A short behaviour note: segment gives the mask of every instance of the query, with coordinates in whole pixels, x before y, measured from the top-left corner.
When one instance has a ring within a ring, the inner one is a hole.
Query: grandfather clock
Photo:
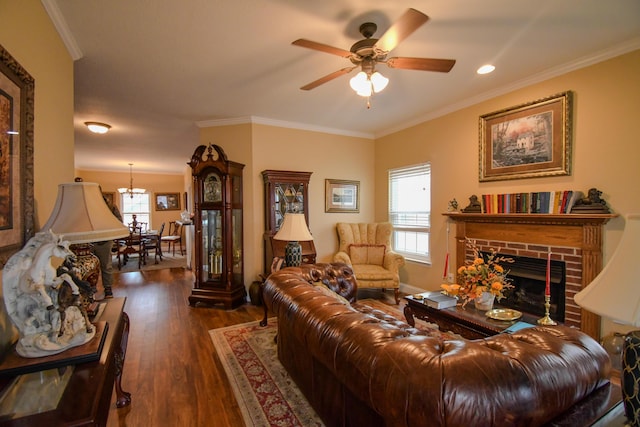
[[[192,169],[194,200],[194,264],[195,284],[189,299],[189,304],[194,305],[198,302],[209,304],[223,303],[226,309],[234,308],[246,302],[246,290],[244,285],[243,268],[243,211],[242,182],[243,164],[229,161],[222,148],[216,145],[202,146],[197,147],[188,164]]]

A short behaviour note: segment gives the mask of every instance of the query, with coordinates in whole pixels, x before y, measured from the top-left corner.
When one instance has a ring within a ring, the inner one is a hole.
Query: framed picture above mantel
[[[572,129],[572,93],[568,91],[562,93],[480,116],[479,123],[479,182],[566,175],[571,175]]]

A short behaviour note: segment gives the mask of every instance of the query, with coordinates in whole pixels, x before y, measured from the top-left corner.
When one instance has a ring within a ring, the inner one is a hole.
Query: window
[[[430,259],[429,248],[431,193],[430,163],[416,165],[389,170],[389,217],[394,229],[392,238],[394,250],[411,260],[428,263]]]
[[[134,193],[132,198],[128,193],[121,194],[121,200],[123,224],[127,225],[133,221],[133,217],[134,213],[138,222],[146,223],[148,227],[151,227],[150,220],[150,197],[148,193]]]

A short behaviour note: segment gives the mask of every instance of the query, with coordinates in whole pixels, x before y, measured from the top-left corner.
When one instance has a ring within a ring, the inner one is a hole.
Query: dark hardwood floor
[[[264,310],[249,303],[229,312],[220,306],[212,307],[206,306],[190,307],[187,301],[193,282],[191,271],[180,268],[115,274],[114,296],[127,298],[125,309],[132,321],[122,381],[123,389],[131,393],[133,403],[128,407],[117,410],[113,396],[107,426],[154,427],[198,426],[235,427],[244,425],[239,409],[223,368],[216,354],[208,333],[210,329],[261,319]]]

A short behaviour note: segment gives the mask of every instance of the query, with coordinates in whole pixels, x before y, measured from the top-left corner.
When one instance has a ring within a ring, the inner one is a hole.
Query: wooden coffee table
[[[460,335],[465,338],[472,339],[483,338],[501,333],[506,329],[518,321],[522,321],[536,325],[537,319],[530,315],[524,314],[523,317],[514,321],[503,321],[491,319],[486,316],[484,311],[476,310],[472,303],[463,308],[459,305],[454,307],[443,309],[437,309],[429,307],[420,300],[416,300],[411,296],[405,297],[407,303],[404,309],[404,314],[407,321],[411,326],[415,326],[415,318],[438,324],[441,331],[445,332],[450,331]]]

